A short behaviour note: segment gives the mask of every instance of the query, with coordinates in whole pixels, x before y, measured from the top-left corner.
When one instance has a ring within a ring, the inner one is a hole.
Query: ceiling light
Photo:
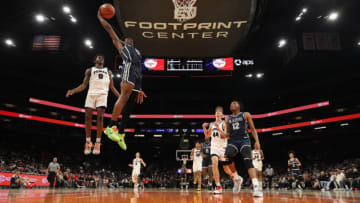
[[[250,78],[254,77],[253,76],[253,74],[248,74],[246,75],[245,76],[245,77]]]
[[[71,16],[70,17],[70,21],[74,23],[78,22],[77,21],[77,19],[75,17]]]
[[[116,74],[116,77],[119,78],[122,76],[120,74]]]
[[[262,78],[264,74],[262,73],[257,73],[256,76],[258,78]]]
[[[157,138],[161,138],[163,136],[160,134],[154,134],[153,137]]]
[[[15,47],[16,46],[13,41],[12,39],[5,39],[5,41],[4,41],[7,46],[10,46]]]
[[[301,17],[299,16],[298,17],[297,16],[295,20],[297,21],[300,21],[301,19]]]
[[[360,46],[360,41],[358,41],[357,45]]]
[[[337,20],[339,15],[338,12],[333,12],[329,14],[328,18],[330,21],[334,21]]]
[[[40,23],[44,22],[46,18],[45,17],[43,14],[37,14],[35,17],[36,21],[38,21]]]
[[[92,47],[92,41],[90,39],[86,39],[84,42],[85,45],[90,47],[91,45]]]
[[[144,134],[135,134],[134,137],[145,137]]]
[[[306,13],[308,9],[307,8],[303,8],[302,11],[304,13]]]
[[[343,123],[339,125],[342,126],[340,127],[347,126],[349,125],[349,123]]]
[[[281,135],[284,133],[280,132],[279,133],[275,133],[271,134],[274,136]]]
[[[70,7],[66,6],[63,6],[63,12],[67,14],[69,14],[71,11]]]
[[[296,130],[293,132],[298,133],[302,132],[300,131],[302,130]]]
[[[314,128],[315,130],[326,129],[328,127],[324,126],[320,126],[322,127],[318,127]]]
[[[281,48],[285,46],[287,42],[285,39],[281,39],[278,44],[278,47]]]

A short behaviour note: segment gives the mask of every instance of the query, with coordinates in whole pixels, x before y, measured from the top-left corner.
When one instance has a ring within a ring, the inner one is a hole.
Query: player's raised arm
[[[258,137],[257,131],[256,131],[254,123],[250,114],[251,113],[245,112],[245,118],[246,118],[248,123],[251,130],[252,135],[255,141],[254,148],[258,150],[260,150],[260,143]]]
[[[102,17],[99,9],[97,16],[99,21],[104,28],[108,33],[112,39],[114,45],[119,52],[122,50],[123,46],[123,44],[126,44],[121,40],[120,40],[116,33],[113,29],[111,25]]]
[[[66,96],[67,97],[71,96],[72,95],[80,92],[84,90],[85,90],[89,83],[91,72],[90,68],[86,69],[85,74],[84,80],[83,80],[82,84],[81,84],[77,87],[71,90],[68,90]]]
[[[210,137],[211,133],[211,128],[209,126],[211,125],[208,123],[203,123],[202,126],[204,133],[205,137],[208,138]],[[209,129],[208,130],[205,128],[209,127]]]
[[[146,167],[146,163],[142,160],[144,159],[140,159],[141,164],[145,167]]]
[[[110,83],[109,85],[111,90],[114,94],[116,97],[120,97],[120,94],[115,87],[113,81],[112,77],[112,73],[113,72],[109,71],[109,75]]]

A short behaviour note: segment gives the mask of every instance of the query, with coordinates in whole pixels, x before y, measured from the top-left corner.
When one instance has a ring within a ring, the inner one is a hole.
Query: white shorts
[[[202,170],[202,159],[199,160],[194,162],[193,165],[193,172],[201,172]]]
[[[253,160],[253,162],[252,162],[255,169],[259,170],[257,171],[262,171],[262,161],[257,161]]]
[[[89,108],[94,109],[101,107],[107,108],[107,94],[98,94],[96,95],[87,95],[85,103],[85,108]]]
[[[211,156],[215,156],[214,155],[218,157],[219,159],[219,161],[225,161],[225,146],[224,148],[216,147],[211,147],[210,154]]]
[[[132,177],[136,177],[140,175],[140,168],[139,170],[135,169],[132,171]]]

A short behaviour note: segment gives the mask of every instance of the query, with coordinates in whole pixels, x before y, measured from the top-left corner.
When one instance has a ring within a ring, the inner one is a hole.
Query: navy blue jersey
[[[122,49],[120,53],[122,58],[125,63],[140,64],[141,67],[141,62],[142,58],[140,53],[137,49],[130,45],[126,44]]]
[[[295,157],[294,159],[289,159],[290,166],[288,167],[292,170],[300,170],[299,166],[297,166],[297,162]]]
[[[210,155],[211,143],[212,142],[207,143],[205,142],[201,144],[203,145],[202,146],[203,154],[208,155]]]
[[[229,115],[228,118],[227,122],[228,122],[230,136],[229,137],[230,140],[236,140],[249,139],[248,130],[248,125],[247,121],[243,112],[241,112],[237,115]]]

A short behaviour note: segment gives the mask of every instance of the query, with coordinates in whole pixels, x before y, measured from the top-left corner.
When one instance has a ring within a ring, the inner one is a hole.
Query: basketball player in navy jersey
[[[250,113],[240,111],[240,103],[237,101],[233,101],[230,106],[232,114],[228,116],[225,120],[225,132],[220,129],[221,128],[217,129],[222,133],[226,133],[227,137],[229,137],[227,145],[225,152],[225,156],[229,159],[229,163],[228,163],[231,167],[233,172],[235,170],[232,159],[233,160],[237,154],[241,154],[245,165],[247,169],[253,185],[253,196],[258,197],[262,197],[263,195],[259,182],[257,178],[256,170],[252,164],[251,155],[251,147],[250,138],[248,134],[248,128],[250,128],[253,137],[255,141],[254,146],[256,150],[260,150],[260,144],[258,136]]]
[[[107,106],[107,101],[109,86],[114,95],[118,97],[121,96],[114,86],[112,78],[112,72],[108,68],[104,67],[104,57],[101,55],[97,55],[95,58],[95,66],[91,68],[86,69],[85,73],[85,77],[82,84],[75,88],[67,91],[66,98],[72,95],[84,91],[89,84],[89,88],[85,104],[85,125],[86,141],[84,153],[86,155],[90,154],[93,144],[91,141],[91,135],[92,115],[94,110],[98,111],[97,112],[97,136],[93,151],[92,152],[96,155],[100,154],[100,149],[103,126],[104,113]]]
[[[301,186],[300,181],[302,174],[301,176],[301,171],[300,169],[301,163],[298,158],[295,157],[295,155],[294,151],[291,151],[287,154],[289,155],[288,166],[289,166],[288,171],[291,172],[291,175],[294,176],[296,183],[296,187],[300,189],[301,189]]]
[[[111,121],[107,127],[104,132],[110,140],[117,142],[120,147],[124,150],[127,149],[124,138],[125,138],[125,134],[122,128],[119,128],[117,121],[120,114],[131,97],[134,90],[137,90],[136,96],[136,100],[142,104],[143,98],[147,96],[141,91],[142,77],[142,70],[141,66],[142,58],[140,52],[134,47],[134,43],[132,38],[125,38],[125,41],[120,40],[116,33],[113,29],[111,25],[102,17],[99,9],[97,17],[99,21],[104,28],[110,36],[116,49],[117,49],[125,63],[121,85],[121,94],[114,106]]]
[[[203,169],[203,175],[204,179],[206,176],[208,180],[208,190],[212,190],[212,178],[213,180],[212,171],[212,166],[211,153],[210,155],[211,149],[211,144],[210,139],[209,137],[205,137],[205,141],[202,143],[203,159],[202,167]]]

